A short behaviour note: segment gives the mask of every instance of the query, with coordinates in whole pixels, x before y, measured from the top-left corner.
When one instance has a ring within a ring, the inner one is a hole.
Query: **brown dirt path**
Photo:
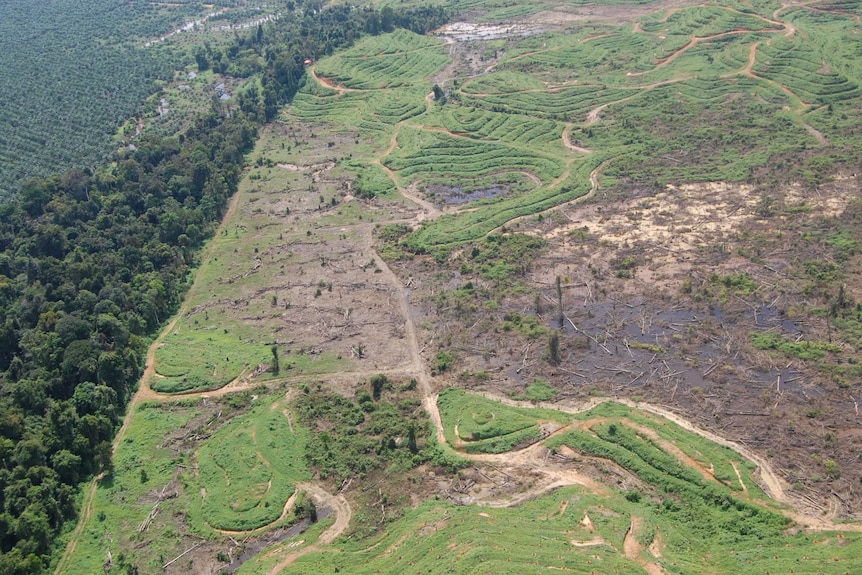
[[[322,86],[332,90],[340,94],[351,92],[364,92],[368,90],[357,89],[349,88],[339,85],[327,78],[318,75],[314,66],[309,69],[311,77]]]
[[[768,31],[769,29],[764,30],[734,30],[702,37],[692,36],[689,42],[682,47],[678,49],[668,56],[658,61],[653,69],[640,72],[631,72],[626,74],[633,77],[645,75],[653,72],[668,65],[686,52],[700,43],[732,35],[748,34],[748,33]]]
[[[352,515],[352,511],[350,505],[342,495],[333,495],[316,485],[309,483],[300,483],[297,487],[304,490],[315,499],[331,509],[335,518],[334,523],[322,533],[315,543],[291,553],[286,556],[269,571],[269,575],[275,575],[301,557],[309,553],[320,550],[322,546],[329,545],[347,529]]]
[[[626,558],[637,563],[646,570],[649,575],[667,575],[667,572],[658,564],[650,561],[645,558],[642,553],[643,550],[641,545],[636,538],[636,534],[640,529],[642,525],[642,520],[638,517],[632,516],[629,528],[625,534],[624,545],[624,554]]]
[[[730,462],[734,470],[737,477],[742,490],[745,493],[747,493],[748,489],[742,477],[736,462],[731,460]]]
[[[76,549],[77,543],[81,536],[84,527],[87,523],[92,515],[92,510],[98,483],[101,478],[101,475],[92,481],[87,490],[84,501],[83,507],[83,511],[80,516],[67,546],[54,571],[54,575],[63,575],[67,570],[72,557]]]
[[[571,132],[573,128],[573,123],[566,123],[565,127],[562,133],[562,140],[565,147],[572,151],[579,153],[588,154],[592,153],[591,149],[573,144],[571,140]]]

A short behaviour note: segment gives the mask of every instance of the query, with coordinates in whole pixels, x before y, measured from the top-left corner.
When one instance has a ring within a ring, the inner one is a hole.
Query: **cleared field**
[[[183,502],[191,531],[209,538],[216,529],[247,531],[290,520],[284,504],[311,472],[330,490],[352,498],[354,529],[343,540],[320,528],[264,552],[238,572],[266,573],[290,558],[283,572],[521,573],[546,569],[588,573],[676,573],[851,572],[862,546],[857,534],[793,535],[795,512],[768,499],[778,491],[754,462],[668,421],[610,402],[580,414],[530,408],[514,401],[593,395],[586,387],[558,385],[559,372],[510,389],[505,404],[453,389],[441,393],[438,403],[447,450],[432,441],[424,414],[436,389],[460,377],[478,387],[505,379],[513,365],[493,357],[485,339],[483,364],[468,365],[468,346],[459,347],[442,328],[447,308],[476,318],[475,329],[534,346],[501,353],[545,368],[544,341],[550,332],[545,300],[564,264],[557,262],[526,296],[512,280],[549,245],[562,216],[542,213],[579,197],[646,199],[657,190],[683,189],[678,201],[689,201],[687,181],[748,181],[781,156],[803,152],[812,167],[853,157],[851,140],[839,138],[856,124],[856,62],[831,62],[828,33],[803,33],[802,23],[822,19],[850,37],[848,18],[800,7],[792,9],[794,30],[776,3],[761,17],[712,6],[662,12],[600,38],[587,33],[501,40],[449,65],[442,43],[401,34],[369,38],[347,53],[319,60],[301,92],[256,148],[238,202],[201,268],[181,317],[156,354],[156,390],[202,390],[253,376],[274,386],[326,373],[293,407],[314,437],[293,426],[278,403],[266,400],[222,427],[182,460]],[[566,250],[611,250],[584,225],[604,218],[609,201],[591,213],[571,205]],[[654,342],[632,323],[630,361],[647,354],[674,362],[676,339]],[[613,280],[596,267],[590,279],[566,276],[566,291],[591,299]],[[397,505],[378,480],[389,466],[411,470]],[[589,309],[580,317],[586,339],[566,349],[570,356],[587,352],[597,325]],[[458,454],[465,459],[456,479],[438,458]],[[855,249],[854,239],[836,232],[821,241]],[[646,259],[620,240],[620,261]],[[368,378],[389,375],[381,402]],[[755,200],[739,199],[737,210],[754,210]],[[576,367],[586,383],[593,365]],[[452,275],[430,275],[435,263]],[[830,329],[852,329],[836,317]],[[392,270],[377,253],[392,254]],[[444,94],[429,95],[435,81]],[[394,242],[374,251],[378,239]],[[634,208],[620,217],[641,218]]]
[[[412,186],[439,204],[464,206],[424,223],[407,240],[407,247],[422,252],[475,240],[517,218],[539,213],[621,180],[655,184],[712,180],[741,181],[774,158],[805,145],[823,146],[839,124],[849,127],[855,122],[846,112],[836,119],[805,107],[809,104],[842,106],[858,99],[854,64],[827,65],[830,50],[848,52],[826,34],[803,34],[765,8],[759,13],[738,4],[657,11],[641,18],[636,27],[589,24],[568,35],[548,34],[494,41],[495,50],[481,53],[496,60],[479,73],[458,79],[458,61],[445,101],[426,99],[430,75],[448,62],[442,46],[428,39],[417,41],[406,32],[369,39],[342,55],[321,60],[316,66],[319,78],[309,81],[292,106],[290,118],[325,122],[334,129],[355,130],[362,144],[348,164],[363,173],[361,184],[384,195]],[[838,19],[836,15],[796,7],[788,12],[799,23],[815,14]],[[829,25],[852,42],[850,24],[844,18]],[[430,52],[444,58],[421,64],[410,60]],[[383,72],[385,61],[402,63]],[[380,163],[389,173],[369,165]]]
[[[596,498],[576,488],[567,488],[514,509],[480,509],[429,502],[412,512],[391,529],[389,534],[370,549],[345,546],[345,553],[310,553],[298,559],[281,573],[297,573],[338,571],[363,574],[380,572],[469,574],[478,572],[511,573],[558,571],[588,574],[601,573],[626,574],[646,572],[646,564],[655,572],[732,573],[751,575],[783,569],[797,573],[845,573],[854,563],[854,556],[862,547],[859,537],[838,538],[820,535],[782,536],[780,529],[771,529],[763,543],[724,539],[719,535],[726,526],[708,522],[717,532],[705,540],[688,530],[688,524],[675,521],[674,514],[657,506],[630,502],[619,496],[608,499]],[[249,569],[239,573],[266,573],[263,568]]]
[[[154,390],[167,393],[179,393],[191,390],[207,390],[220,388],[239,377],[246,371],[267,361],[269,353],[267,346],[238,345],[241,340],[234,334],[228,333],[224,327],[220,332],[212,326],[202,332],[183,333],[179,330],[164,339],[163,347],[156,354],[158,365],[158,377],[150,384]]]
[[[176,325],[156,351],[153,390],[172,393],[217,389],[235,380],[268,381],[274,377],[273,345],[279,358],[279,377],[295,377],[337,371],[360,371],[365,363],[351,351],[360,346],[385,369],[406,363],[405,343],[386,339],[403,327],[403,318],[387,306],[392,288],[390,280],[375,271],[380,269],[370,249],[373,219],[397,219],[405,207],[400,199],[386,198],[375,205],[352,200],[341,178],[355,178],[359,167],[339,166],[334,158],[347,156],[340,147],[355,144],[355,134],[328,134],[324,137],[285,123],[260,140],[254,153],[260,160],[242,183],[232,216],[208,246],[208,254],[198,271]],[[341,230],[344,225],[364,220],[368,224]],[[377,326],[374,336],[369,336],[367,325]]]
[[[307,122],[329,122],[346,127],[375,132],[387,132],[397,123],[419,115],[425,112],[424,91],[415,89],[406,89],[365,92],[338,92],[316,82],[307,82],[294,99],[290,106],[290,113],[299,120]]]

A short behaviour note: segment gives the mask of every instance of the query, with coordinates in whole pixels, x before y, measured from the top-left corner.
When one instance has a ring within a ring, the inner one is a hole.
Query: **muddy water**
[[[468,191],[459,186],[430,186],[429,190],[433,195],[430,199],[434,200],[434,203],[440,205],[442,200],[442,204],[452,205],[499,197],[509,193],[510,190],[504,186],[496,186],[489,188]]]
[[[309,519],[305,519],[287,528],[281,528],[273,531],[246,544],[241,555],[225,568],[226,572],[232,574],[236,572],[242,564],[256,556],[265,548],[296,536],[307,530],[312,523]],[[330,508],[321,507],[317,509],[318,517],[318,521],[325,519],[333,512]]]

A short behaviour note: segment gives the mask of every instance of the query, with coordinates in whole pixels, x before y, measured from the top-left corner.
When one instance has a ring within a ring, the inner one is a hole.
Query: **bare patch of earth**
[[[698,0],[662,0],[662,1],[636,5],[597,5],[577,6],[563,5],[528,16],[518,20],[528,26],[543,26],[553,30],[564,29],[583,22],[605,22],[618,25],[633,22],[642,16],[664,10],[672,10],[690,6],[702,5]]]
[[[859,480],[862,466],[854,454],[862,450],[862,436],[852,433],[858,423],[858,393],[813,361],[753,347],[752,333],[771,333],[785,341],[827,342],[834,335],[823,316],[809,311],[823,305],[824,289],[834,298],[838,285],[820,285],[807,274],[806,262],[829,262],[834,256],[827,242],[811,240],[853,225],[855,177],[840,176],[815,190],[796,186],[766,191],[746,185],[719,183],[669,187],[662,190],[600,190],[589,204],[572,203],[539,218],[527,218],[507,229],[544,237],[549,246],[501,283],[478,274],[469,247],[455,252],[443,266],[424,258],[396,264],[396,273],[413,278],[411,295],[424,361],[432,366],[438,350],[448,350],[460,359],[453,373],[437,377],[434,387],[450,384],[502,394],[519,394],[539,376],[558,389],[558,400],[583,400],[595,394],[625,397],[667,406],[701,426],[744,445],[767,458],[790,487],[792,496],[809,501],[815,515],[854,517],[862,502]],[[547,360],[548,336],[531,336],[514,322],[525,319],[561,332],[561,364],[553,366]],[[845,261],[846,293],[858,298],[859,255]],[[477,295],[456,305],[439,297],[469,284]],[[827,477],[823,461],[833,459],[841,470],[841,477]],[[556,284],[559,276],[564,314],[560,325]],[[744,278],[746,288],[733,287],[733,278]]]

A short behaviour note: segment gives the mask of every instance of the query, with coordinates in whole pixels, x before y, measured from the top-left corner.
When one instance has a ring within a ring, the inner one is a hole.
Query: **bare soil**
[[[457,385],[503,393],[518,393],[537,376],[550,380],[560,392],[560,398],[583,399],[596,394],[631,398],[659,405],[742,446],[747,456],[769,460],[776,469],[775,494],[787,493],[813,517],[854,517],[862,497],[856,483],[862,469],[854,456],[862,446],[854,431],[859,418],[852,390],[841,387],[812,363],[752,348],[750,333],[768,330],[791,339],[828,340],[826,321],[802,313],[821,296],[806,291],[807,280],[799,275],[799,262],[826,256],[801,238],[807,225],[842,217],[855,185],[855,178],[840,177],[814,191],[791,185],[782,191],[781,206],[806,206],[804,211],[777,212],[764,218],[757,211],[764,194],[753,186],[721,183],[669,187],[658,192],[648,188],[599,189],[590,203],[575,202],[538,221],[528,218],[507,229],[541,236],[548,241],[548,249],[532,261],[527,275],[517,279],[521,295],[461,271],[470,262],[467,249],[458,252],[442,267],[426,261],[398,264],[396,271],[414,278],[411,302],[423,325],[435,327],[419,332],[428,362],[445,339],[461,359]],[[504,315],[514,313],[534,315],[548,328],[561,328],[564,360],[558,367],[542,359],[548,342],[530,340],[516,330],[501,330]],[[431,294],[467,283],[490,288],[500,307],[493,312],[478,305],[456,311],[439,308]],[[744,273],[758,286],[754,293],[742,294],[720,289],[713,278]],[[557,321],[555,279],[561,277],[565,319],[561,327]],[[838,462],[843,476],[827,479],[821,461],[828,458]],[[847,281],[847,290],[855,291],[856,281]],[[536,296],[543,308],[536,314]]]

